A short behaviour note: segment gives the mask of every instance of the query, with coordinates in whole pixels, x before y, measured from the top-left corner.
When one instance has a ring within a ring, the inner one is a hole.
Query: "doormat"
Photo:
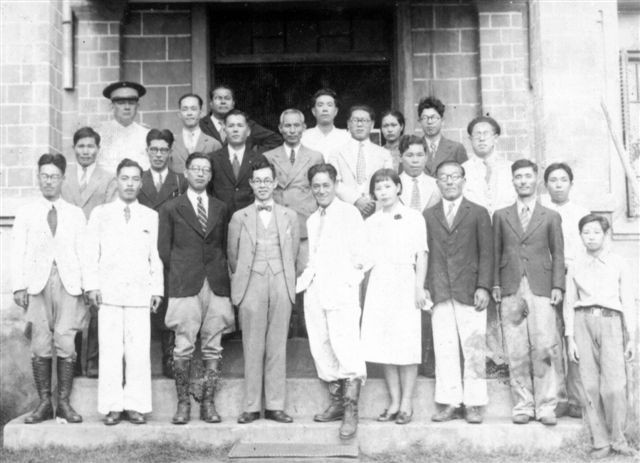
[[[299,443],[247,443],[237,442],[232,448],[228,456],[230,459],[237,458],[314,458],[323,457],[346,458],[358,458],[359,452],[357,444],[321,444]]]

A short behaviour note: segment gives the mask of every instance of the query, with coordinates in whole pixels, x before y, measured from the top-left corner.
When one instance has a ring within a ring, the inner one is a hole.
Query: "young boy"
[[[636,319],[631,274],[622,258],[610,252],[605,243],[610,224],[606,218],[590,213],[579,221],[580,234],[586,249],[586,254],[578,256],[569,268],[567,280],[566,303],[564,307],[565,333],[567,340],[567,357],[574,362],[579,362],[579,370],[585,393],[584,413],[591,433],[593,448],[590,455],[594,458],[605,458],[612,451],[630,457],[637,453],[628,445],[623,434],[627,407],[625,392],[626,383],[625,362],[634,359],[633,345],[629,330],[636,326]]]

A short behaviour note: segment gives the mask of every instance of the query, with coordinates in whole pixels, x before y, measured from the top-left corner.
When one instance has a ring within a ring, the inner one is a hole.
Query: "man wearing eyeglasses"
[[[51,398],[52,370],[52,357],[55,351],[57,362],[58,399],[55,416],[72,423],[82,422],[82,417],[75,412],[69,402],[72,385],[76,353],[74,340],[77,332],[83,326],[87,311],[82,300],[82,284],[84,273],[79,248],[85,229],[85,218],[82,209],[61,199],[60,192],[66,169],[66,160],[61,154],[43,154],[38,161],[38,182],[42,197],[20,209],[15,218],[10,249],[11,257],[11,268],[8,273],[12,280],[13,298],[16,304],[26,310],[27,329],[32,355],[31,363],[37,391],[40,401],[34,411],[25,418],[25,423],[32,424],[53,418],[54,414]]]
[[[222,421],[214,406],[214,396],[219,375],[219,366],[222,355],[221,338],[223,333],[233,327],[234,318],[230,300],[230,286],[226,254],[228,215],[228,208],[223,202],[207,194],[206,188],[212,176],[212,162],[207,154],[195,152],[187,157],[185,174],[189,185],[186,193],[170,200],[160,208],[158,250],[165,267],[169,269],[167,285],[169,299],[165,322],[166,326],[175,333],[174,364],[174,374],[178,399],[177,410],[172,420],[173,424],[186,424],[190,419],[190,368],[198,334],[200,335],[202,359],[205,367],[200,417],[204,422],[215,423]]]
[[[233,214],[229,227],[228,254],[231,277],[232,302],[239,307],[244,356],[245,400],[244,410],[238,419],[239,424],[250,423],[261,416],[263,390],[265,398],[265,418],[282,423],[289,423],[294,420],[284,412],[286,384],[286,344],[292,305],[295,301],[296,270],[295,265],[300,239],[300,231],[296,212],[274,202],[273,195],[276,184],[276,172],[274,166],[265,161],[253,163],[250,184],[254,192],[255,202]]]
[[[150,168],[142,173],[142,184],[138,199],[141,204],[159,212],[162,205],[185,192],[188,185],[183,175],[175,172],[169,167],[174,139],[173,134],[167,129],[158,130],[154,128],[149,131],[146,138]],[[165,294],[162,303],[156,313],[151,314],[152,329],[160,335],[162,354],[163,376],[173,379],[173,351],[175,340],[173,331],[167,329],[164,323],[167,303],[167,288],[165,284]],[[165,282],[168,277],[168,268],[164,268],[164,273]]]
[[[424,133],[424,137],[427,154],[427,160],[425,168],[425,172],[435,178],[435,169],[441,162],[452,160],[461,164],[468,159],[466,150],[461,143],[448,139],[442,136],[443,121],[445,110],[445,105],[438,99],[432,96],[421,99],[418,108],[418,117]]]
[[[391,153],[387,150],[371,142],[369,136],[374,126],[375,113],[371,107],[364,105],[357,105],[350,108],[350,116],[348,122],[348,128],[351,136],[350,140],[333,154],[329,156],[328,163],[332,164],[337,170],[337,176],[336,193],[339,199],[356,206],[364,218],[369,217],[375,210],[376,204],[369,194],[369,184],[373,173],[382,168],[392,168],[393,164]]]
[[[101,124],[97,130],[102,138],[102,146],[98,160],[98,164],[106,170],[115,174],[116,168],[120,161],[125,158],[133,159],[146,170],[149,166],[148,158],[146,154],[146,136],[149,129],[135,121],[139,104],[139,99],[147,93],[145,87],[136,82],[120,81],[108,85],[103,91],[103,96],[110,100],[113,119]]]

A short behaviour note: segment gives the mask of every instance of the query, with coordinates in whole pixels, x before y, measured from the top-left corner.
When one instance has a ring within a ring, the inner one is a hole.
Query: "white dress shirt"
[[[189,200],[192,205],[197,217],[198,211],[198,197],[202,198],[202,203],[204,207],[206,213],[208,218],[208,211],[209,199],[207,195],[206,191],[199,193],[195,192],[190,186],[187,190],[187,196]]]
[[[258,211],[258,215],[263,224],[265,228],[268,228],[270,222],[273,214],[274,203],[273,199],[265,201],[267,202],[262,202],[258,200],[255,201],[256,208],[260,206],[271,206],[271,211],[263,210]]]
[[[94,172],[96,167],[96,163],[94,162],[85,168],[78,164],[76,171],[78,183],[79,186],[86,185],[89,181]],[[84,176],[84,182],[82,181]]]
[[[471,157],[461,165],[465,170],[466,183],[464,189],[464,196],[469,200],[486,208],[491,217],[496,210],[509,206],[514,203],[517,195],[513,186],[511,168],[511,162],[506,160],[496,153],[492,153],[485,161],[475,155]],[[489,164],[491,171],[491,175],[489,183],[486,182],[487,164]]]
[[[417,179],[417,183],[420,195],[420,208],[419,212],[422,212],[426,208],[433,206],[440,200],[441,195],[436,183],[436,180],[422,172],[419,176],[415,177]],[[402,186],[402,191],[400,198],[405,206],[411,207],[411,203],[414,181],[414,177],[412,177],[403,171],[400,175]]]
[[[317,126],[312,128],[306,129],[303,133],[301,141],[305,146],[315,151],[322,153],[326,163],[328,160],[329,156],[351,139],[351,137],[348,131],[344,129],[340,129],[335,127],[325,135]]]
[[[146,139],[149,129],[135,122],[125,127],[115,120],[111,120],[102,124],[97,130],[101,137],[101,147],[97,162],[103,168],[109,172],[115,174],[118,165],[123,158],[128,158],[139,163],[143,170],[147,170],[150,166],[148,156],[146,150]]]
[[[579,231],[578,224],[581,218],[590,213],[588,209],[570,200],[561,205],[553,202],[548,194],[540,197],[541,204],[559,213],[562,219],[562,227],[564,242],[564,247],[565,267],[568,267],[577,257],[585,252],[585,249]]]
[[[165,167],[166,168],[159,172],[153,169],[149,169],[152,175],[154,186],[159,184],[162,185],[166,180],[168,173],[168,169],[169,168]]]
[[[292,147],[285,143],[283,146],[288,159],[291,161],[291,154],[292,150],[294,151],[295,155],[295,160],[296,158],[297,160],[301,145],[300,143],[293,147]]]
[[[189,154],[195,152],[198,140],[202,132],[199,126],[197,126],[192,130],[185,128],[184,127],[182,131],[183,143]]]
[[[233,165],[234,154],[235,155],[237,155],[239,165],[242,165],[242,163],[246,148],[246,145],[244,145],[238,149],[234,148],[233,148],[229,145],[228,144],[229,160],[232,165]]]
[[[443,206],[445,217],[446,219],[449,214],[448,213],[452,205],[454,206],[451,212],[451,224],[454,220],[459,208],[463,198],[462,194],[461,196],[456,199],[452,201],[443,198]]]

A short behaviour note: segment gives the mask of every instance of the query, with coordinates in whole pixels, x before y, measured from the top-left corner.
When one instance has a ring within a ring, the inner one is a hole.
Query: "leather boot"
[[[328,382],[328,388],[331,400],[329,407],[321,414],[316,414],[313,419],[317,422],[325,422],[336,421],[342,419],[344,412],[344,403],[343,398],[344,380],[340,380],[336,381]]]
[[[350,439],[354,437],[357,431],[358,421],[358,403],[361,385],[361,380],[357,379],[345,380],[344,391],[344,413],[339,435],[341,439]]]
[[[33,424],[41,422],[45,420],[53,418],[53,407],[51,401],[51,384],[52,362],[52,358],[36,357],[32,357],[32,366],[35,384],[40,400],[39,404],[33,412],[25,418],[24,422],[28,424]]]
[[[162,363],[163,375],[168,378],[174,379],[174,363],[173,352],[175,345],[175,335],[173,331],[169,330],[162,330],[161,335]]]
[[[204,363],[205,369],[203,381],[203,394],[200,411],[200,419],[208,423],[218,423],[222,421],[216,410],[214,402],[215,393],[218,380],[219,377],[218,360],[205,360]]]
[[[73,376],[75,361],[70,358],[57,358],[57,365],[58,391],[58,400],[56,410],[56,416],[64,419],[69,423],[78,423],[82,422],[82,417],[71,407],[69,400],[73,382]]]
[[[172,424],[186,424],[190,419],[190,411],[191,405],[189,392],[190,382],[190,359],[174,359],[174,365],[175,381],[178,401],[176,413],[172,419]]]

